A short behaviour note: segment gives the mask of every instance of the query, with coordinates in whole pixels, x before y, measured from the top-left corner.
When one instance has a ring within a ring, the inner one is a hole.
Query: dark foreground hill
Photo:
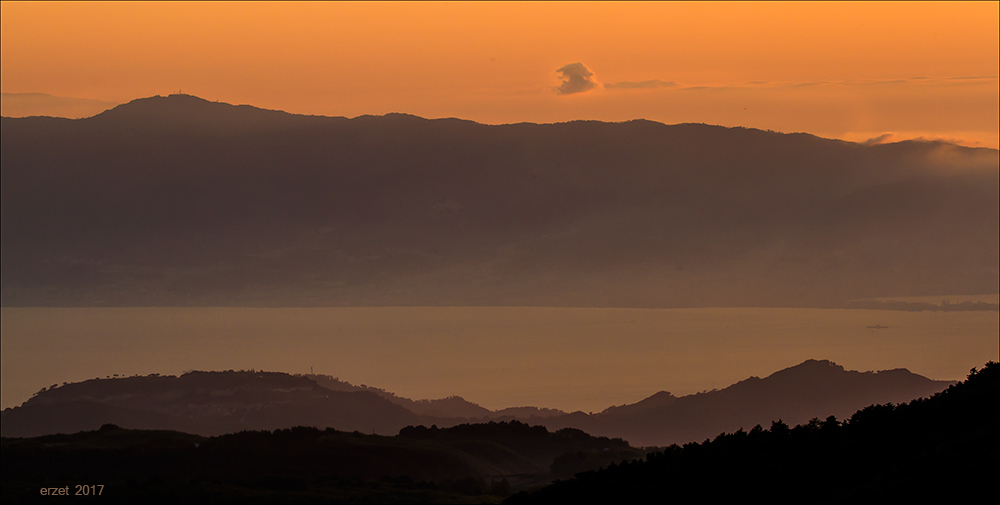
[[[2,497],[4,502],[38,501],[40,489],[70,485],[72,496],[76,484],[100,484],[102,502],[119,503],[237,502],[242,503],[421,503],[426,502],[449,503],[494,502],[516,490],[551,482],[551,464],[564,454],[589,454],[594,467],[644,454],[623,441],[590,436],[578,430],[566,429],[553,433],[540,426],[503,422],[453,427],[449,429],[409,427],[392,437],[301,427],[272,431],[248,431],[208,438],[171,431],[126,430],[109,424],[99,430],[34,438],[2,440]]]
[[[750,430],[718,435],[714,440],[672,447],[596,471],[586,471],[569,480],[557,482],[537,492],[518,494],[506,503],[726,503],[743,502],[796,503],[978,503],[996,496],[996,478],[1000,467],[1000,365],[991,361],[980,371],[973,369],[967,380],[931,397],[897,405],[888,404],[868,406],[841,423],[833,416],[791,428],[778,419],[766,429],[759,425]]]
[[[1000,152],[941,143],[911,142],[869,146],[811,136],[695,124],[665,125],[649,121],[487,125],[454,119],[429,120],[401,114],[348,118],[301,116],[174,95],[136,100],[88,119],[2,118],[2,243],[0,301],[5,306],[252,306],[492,305],[681,307],[698,306],[842,306],[850,300],[889,296],[996,293],[1000,287]]]

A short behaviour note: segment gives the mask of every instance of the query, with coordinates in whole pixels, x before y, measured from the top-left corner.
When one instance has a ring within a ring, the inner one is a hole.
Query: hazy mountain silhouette
[[[91,99],[84,99],[55,96],[43,93],[1,93],[0,98],[0,115],[7,117],[17,117],[46,116],[77,119],[93,116],[118,105],[118,103]]]
[[[663,446],[703,440],[721,433],[751,428],[758,424],[767,425],[778,418],[790,424],[806,423],[812,417],[833,415],[842,418],[870,404],[907,401],[939,392],[954,382],[933,380],[902,369],[868,372],[849,371],[829,361],[808,360],[802,364],[776,372],[765,378],[752,377],[721,390],[676,397],[666,392],[661,392],[635,404],[609,408],[600,413],[589,415],[579,412],[542,421],[550,429],[569,426],[594,434],[624,438],[633,444],[641,446]]]
[[[231,371],[227,372],[190,372],[180,376],[150,376],[92,380],[68,384],[41,392],[17,408],[3,410],[2,435],[21,437],[92,430],[108,423],[135,429],[168,429],[208,436],[247,430],[260,430],[304,426],[335,427],[342,430],[395,434],[401,427],[422,422],[418,415],[368,391],[350,392],[334,391],[321,387],[311,380],[282,373]]]
[[[872,403],[905,401],[938,392],[953,382],[936,381],[902,370],[874,372],[847,371],[828,361],[810,360],[762,379],[753,377],[719,391],[676,397],[663,391],[635,404],[608,408],[599,414],[565,413],[557,410],[521,407],[491,411],[458,397],[430,401],[406,399],[376,388],[354,386],[329,376],[296,376],[272,372],[192,372],[179,376],[153,376],[90,380],[41,391],[19,407],[3,410],[0,429],[5,437],[22,437],[92,430],[109,423],[132,429],[168,429],[209,436],[244,430],[265,430],[305,426],[390,435],[409,425],[450,427],[467,423],[520,420],[558,430],[571,427],[596,435],[621,438],[641,447],[693,441],[780,418],[795,424],[819,415],[845,415]]]
[[[173,95],[136,100],[87,119],[2,118],[2,302],[3,306],[386,305],[709,306],[840,306],[848,300],[889,296],[996,293],[1000,288],[1000,187],[998,151],[930,142],[906,142],[868,146],[810,136],[695,124],[665,125],[649,121],[486,125],[455,119],[429,120],[402,114],[348,118],[304,116]]]

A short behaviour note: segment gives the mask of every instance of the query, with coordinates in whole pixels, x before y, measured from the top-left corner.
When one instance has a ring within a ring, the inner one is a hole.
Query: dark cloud
[[[637,82],[631,82],[627,81],[615,83],[607,83],[603,85],[607,89],[645,89],[665,87],[671,87],[676,85],[676,83],[672,81],[665,81],[656,79]]]
[[[595,88],[597,85],[592,78],[594,74],[584,65],[580,62],[568,64],[556,70],[561,76],[563,83],[555,89],[556,93],[560,95],[564,95],[585,92]]]

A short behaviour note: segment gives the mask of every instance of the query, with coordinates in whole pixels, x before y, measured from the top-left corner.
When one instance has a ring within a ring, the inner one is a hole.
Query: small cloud
[[[656,79],[637,82],[629,82],[629,81],[614,83],[605,83],[603,88],[610,89],[645,89],[665,87],[671,87],[676,85],[676,83],[672,81],[664,81]]]
[[[596,83],[592,78],[594,74],[581,63],[577,62],[568,64],[555,71],[561,74],[560,78],[564,80],[561,85],[554,89],[558,95],[565,95],[584,92],[588,91],[596,87]]]
[[[882,134],[876,137],[870,138],[860,144],[867,146],[881,144],[887,142],[895,137],[895,133],[890,132]]]

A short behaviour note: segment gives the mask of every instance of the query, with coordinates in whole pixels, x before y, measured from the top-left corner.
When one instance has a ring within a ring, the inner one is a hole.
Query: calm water
[[[295,373],[322,372],[352,383],[373,385],[416,399],[458,395],[492,409],[526,404],[568,410],[599,411],[611,405],[634,402],[663,389],[679,395],[726,386],[752,375],[761,377],[810,358],[828,359],[855,370],[902,368],[936,379],[963,379],[970,368],[1000,358],[1000,315],[996,312],[923,312],[817,309],[645,309],[408,307],[287,309],[247,308],[1,308],[2,407],[18,405],[43,386],[116,374],[179,374],[188,370],[259,369]],[[867,329],[876,323],[889,329]]]

